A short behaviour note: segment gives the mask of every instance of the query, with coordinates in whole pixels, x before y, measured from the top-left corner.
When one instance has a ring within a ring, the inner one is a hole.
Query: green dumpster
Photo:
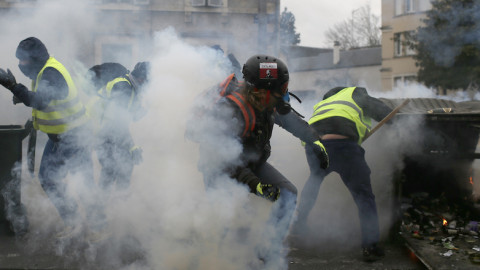
[[[0,234],[24,234],[28,229],[28,222],[24,205],[21,202],[21,173],[22,151],[22,141],[30,132],[32,128],[28,121],[25,126],[19,125],[0,125],[0,189],[1,193],[0,200]]]

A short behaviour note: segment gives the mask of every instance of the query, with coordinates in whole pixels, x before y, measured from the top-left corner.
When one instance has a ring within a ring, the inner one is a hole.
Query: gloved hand
[[[133,146],[129,151],[132,158],[134,164],[136,165],[140,164],[143,160],[142,154],[143,150],[138,146]]]
[[[323,144],[318,140],[312,144],[310,145],[315,154],[318,158],[320,161],[320,166],[323,170],[324,169],[328,168],[329,164],[329,159],[328,154]]]
[[[14,76],[8,68],[7,71],[7,72],[4,70],[0,68],[0,84],[4,86],[6,88],[10,90],[12,90],[16,84],[16,80]]]
[[[274,186],[271,184],[265,184],[259,183],[256,188],[256,194],[259,196],[274,202],[279,198],[280,194],[280,190],[278,187]]]

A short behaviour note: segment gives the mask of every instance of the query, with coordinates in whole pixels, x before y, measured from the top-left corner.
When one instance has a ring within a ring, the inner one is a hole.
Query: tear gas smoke
[[[222,81],[227,75],[222,57],[209,47],[187,45],[177,35],[172,27],[155,34],[153,53],[146,60],[152,63],[151,78],[141,95],[143,104],[147,111],[144,117],[129,126],[134,142],[143,148],[143,162],[134,168],[130,186],[127,191],[95,190],[92,186],[86,185],[83,178],[76,174],[71,173],[66,176],[67,194],[78,201],[80,209],[79,215],[75,217],[75,223],[88,228],[86,217],[92,212],[103,210],[106,215],[107,229],[111,236],[109,240],[100,244],[86,245],[82,234],[77,234],[73,239],[53,241],[52,234],[64,226],[56,210],[41,188],[36,177],[30,179],[23,166],[16,169],[22,171],[23,199],[30,222],[31,237],[30,250],[36,252],[50,248],[68,262],[87,261],[82,265],[87,269],[102,267],[121,269],[247,269],[258,263],[256,247],[266,243],[278,250],[273,256],[265,258],[265,269],[287,269],[282,239],[275,234],[277,224],[268,223],[269,214],[272,210],[272,204],[249,194],[248,189],[225,175],[220,175],[222,186],[207,194],[204,189],[202,177],[197,168],[198,156],[198,145],[184,139],[186,123],[196,96],[203,90]],[[29,87],[30,83],[16,67],[18,61],[14,55],[19,41],[29,36],[36,36],[46,44],[48,50],[69,69],[81,92],[91,86],[85,75],[88,67],[76,60],[75,56],[82,53],[82,40],[90,41],[89,31],[93,27],[94,14],[87,6],[77,1],[68,1],[69,9],[63,0],[38,4],[32,14],[7,14],[0,21],[16,19],[15,28],[2,29],[0,33],[8,42],[0,44],[3,60],[1,68],[11,68],[18,81]],[[2,121],[23,122],[29,117],[30,109],[20,104],[14,107],[11,103],[11,93],[3,88],[0,94]],[[216,150],[223,158],[208,165],[214,167],[226,161],[236,161],[241,150],[239,142],[221,138],[209,138],[216,143],[223,143]],[[37,143],[37,168],[46,136],[40,133]],[[96,182],[100,166],[96,158],[100,153],[93,153]],[[225,129],[219,123],[215,126],[207,122],[206,130]],[[116,115],[118,121],[129,119],[119,110]],[[93,144],[85,135],[80,143]],[[86,103],[89,97],[84,91],[82,97]],[[53,10],[58,16],[49,16]],[[114,126],[110,132],[118,132]],[[282,227],[288,226],[281,220]]]
[[[396,220],[393,210],[394,188],[394,173],[404,167],[402,156],[407,153],[411,155],[420,152],[425,142],[422,138],[427,137],[432,140],[436,137],[431,131],[425,128],[424,123],[421,119],[403,119],[396,121],[391,125],[385,125],[363,144],[366,154],[365,158],[371,169],[371,182],[378,210],[381,236],[384,240],[388,236],[391,227]],[[336,250],[355,249],[360,245],[361,235],[357,209],[350,193],[336,173],[330,173],[322,184],[315,206],[310,214],[309,221],[310,232],[300,240],[308,247],[315,248],[322,252],[328,252]],[[297,139],[291,136],[277,126],[272,138],[272,156],[269,162],[280,170],[284,175],[294,183],[299,190],[299,195],[309,175],[309,170],[304,151]],[[404,98],[435,98],[461,101],[470,100],[469,96],[458,94],[454,96],[438,96],[434,90],[419,84],[412,83],[408,85],[403,85],[389,92],[374,91],[376,89],[367,89],[370,95],[379,98],[399,99]],[[312,114],[314,106],[330,88],[322,88],[308,96],[304,97],[301,104],[292,99],[292,106],[304,116],[307,121]],[[372,126],[378,124],[373,120]]]
[[[90,195],[91,187],[86,186],[78,175],[67,175],[68,193],[80,200],[81,213],[77,218],[79,223],[84,222],[85,214],[93,210],[86,207],[99,202],[104,203],[111,239],[103,244],[86,246],[82,238],[53,243],[51,234],[63,225],[51,202],[45,195],[36,178],[30,178],[24,165],[15,169],[22,172],[22,198],[26,206],[33,236],[29,248],[34,252],[50,248],[68,260],[86,260],[85,269],[102,266],[117,269],[244,269],[254,266],[257,253],[255,248],[267,243],[276,248],[284,247],[275,233],[274,224],[267,224],[273,204],[249,194],[247,189],[225,175],[219,175],[222,185],[216,190],[206,193],[198,166],[210,164],[198,164],[198,145],[184,138],[187,120],[191,115],[191,106],[202,91],[222,81],[227,74],[218,63],[224,61],[212,48],[199,46],[195,47],[186,44],[178,37],[173,28],[155,33],[153,54],[141,55],[152,64],[151,79],[141,95],[143,104],[147,111],[144,117],[129,126],[134,142],[143,148],[143,163],[134,167],[130,188],[125,192],[104,192]],[[41,3],[29,14],[3,14],[0,23],[10,26],[0,29],[1,68],[10,68],[20,83],[29,86],[30,82],[18,70],[15,49],[19,41],[29,36],[36,36],[45,43],[49,51],[69,69],[79,88],[91,87],[85,75],[88,68],[75,59],[83,52],[83,42],[91,42],[90,30],[94,28],[95,14],[81,1],[46,1]],[[411,130],[421,131],[421,124],[417,123],[398,123],[382,129],[365,143],[366,159],[372,170],[372,184],[379,208],[380,226],[383,237],[388,233],[392,220],[392,172],[403,165],[400,160],[402,151],[415,151]],[[331,174],[322,185],[317,203],[309,219],[314,232],[311,236],[312,244],[332,249],[358,246],[360,239],[360,228],[355,205],[348,192],[336,175]],[[272,156],[268,161],[295,184],[300,192],[309,173],[303,149],[296,138],[276,127],[272,139]],[[20,104],[15,106],[11,104],[11,92],[0,88],[0,121],[4,124],[23,124],[30,115],[30,109]],[[223,147],[216,149],[221,160],[208,159],[213,170],[223,162],[236,160],[241,150],[239,143],[220,136],[207,139],[213,144],[221,143]],[[435,97],[432,91],[415,85],[385,94],[368,89],[371,95],[378,97]],[[268,269],[287,269],[285,254],[279,251],[267,260],[264,266]],[[292,101],[294,107],[308,119],[312,112],[313,105],[320,100],[305,98],[301,106]],[[206,130],[224,130],[220,123],[206,121],[196,123]],[[36,165],[40,162],[40,154],[47,137],[39,132]],[[98,179],[99,165],[94,152],[95,179]],[[6,21],[15,21],[14,26]]]

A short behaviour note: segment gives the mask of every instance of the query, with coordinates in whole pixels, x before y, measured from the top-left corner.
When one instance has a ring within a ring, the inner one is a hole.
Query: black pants
[[[261,181],[264,184],[271,184],[280,188],[281,192],[281,198],[283,193],[288,193],[292,196],[297,197],[298,192],[296,187],[285,177],[276,169],[273,166],[266,162],[263,163],[255,167],[252,171]],[[218,186],[218,182],[222,175],[222,173],[215,170],[202,170],[204,178],[204,183],[206,189],[214,188]],[[199,165],[199,170],[201,167]]]
[[[288,192],[296,196],[297,196],[297,188],[286,178],[276,169],[273,166],[266,162],[265,162],[253,170],[254,174],[260,178],[263,184],[271,184],[278,187],[284,192]]]
[[[287,235],[295,211],[297,198],[297,188],[285,177],[276,169],[268,163],[264,162],[252,170],[255,175],[260,178],[262,183],[267,184],[271,184],[280,188],[280,197],[274,204],[268,223],[270,228],[274,228],[275,232],[269,232],[271,240],[269,241],[278,241],[277,247],[281,247],[284,239]],[[215,191],[218,187],[217,181],[221,181],[222,178],[215,174],[204,171],[204,180],[207,191],[211,189]]]
[[[370,176],[371,171],[364,157],[365,152],[363,148],[354,141],[339,139],[341,140],[328,140],[322,141],[329,155],[330,165],[325,171],[319,167],[320,162],[311,149],[307,146],[305,150],[311,173],[302,191],[298,209],[298,225],[305,224],[309,214],[314,205],[317,198],[320,186],[326,176],[332,172],[337,172],[353,197],[359,212],[362,236],[362,246],[366,246],[379,241],[379,225],[375,197],[372,191]]]

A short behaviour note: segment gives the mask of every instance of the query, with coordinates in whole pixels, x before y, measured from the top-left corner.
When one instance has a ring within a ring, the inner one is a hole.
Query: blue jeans
[[[43,189],[57,210],[60,216],[67,226],[76,224],[75,218],[77,214],[78,206],[74,198],[67,195],[67,184],[65,179],[68,173],[76,174],[80,174],[83,178],[85,186],[88,187],[89,198],[85,199],[85,192],[79,191],[79,198],[86,204],[88,216],[91,222],[98,222],[101,220],[100,207],[92,206],[98,203],[97,193],[93,175],[93,166],[90,152],[88,147],[80,145],[78,141],[78,137],[70,133],[60,135],[60,140],[56,142],[49,138],[45,146],[39,170],[39,180]]]
[[[371,171],[365,159],[365,152],[363,148],[354,141],[340,139],[338,140],[328,140],[322,141],[327,151],[330,161],[329,167],[325,170],[319,167],[320,162],[311,149],[307,145],[305,149],[307,159],[310,169],[310,175],[302,191],[298,208],[298,224],[302,225],[306,224],[308,216],[316,201],[321,184],[326,176],[332,172],[337,172],[350,192],[358,209],[361,227],[362,237],[362,246],[365,247],[379,241],[379,225],[375,197],[372,191],[370,176]]]

